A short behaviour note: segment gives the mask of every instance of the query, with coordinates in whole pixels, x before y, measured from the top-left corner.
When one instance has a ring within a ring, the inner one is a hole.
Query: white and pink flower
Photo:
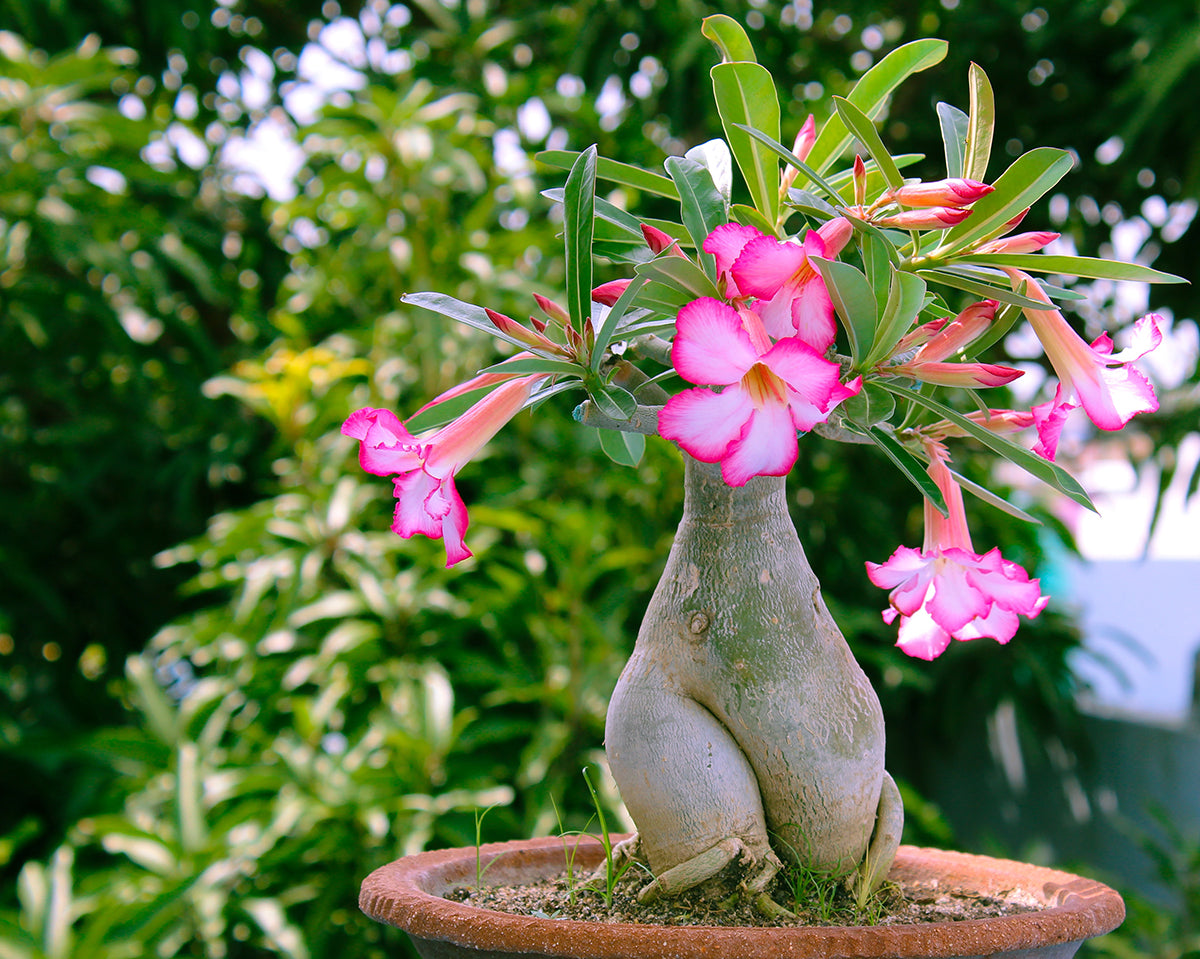
[[[720,462],[724,479],[730,486],[742,486],[755,475],[783,475],[789,471],[798,456],[797,431],[807,431],[825,420],[838,403],[860,391],[861,378],[842,385],[837,364],[824,359],[812,346],[797,337],[786,337],[773,344],[757,314],[746,307],[741,310],[714,298],[699,298],[680,309],[671,357],[674,367],[684,379],[701,385],[672,397],[659,414],[659,433],[701,461]]]
[[[1036,617],[1049,600],[1040,594],[1040,583],[1016,563],[1004,559],[996,548],[982,555],[973,552],[960,489],[949,469],[945,449],[937,442],[926,443],[932,459],[927,470],[945,498],[949,515],[943,516],[927,499],[925,505],[926,536],[923,550],[900,546],[884,564],[866,563],[869,579],[877,586],[890,590],[888,607],[882,615],[889,625],[899,619],[898,647],[912,657],[933,660],[948,648],[952,639],[964,641],[988,636],[1005,645],[1018,629],[1019,616]]]
[[[498,379],[507,380],[453,421],[421,440],[413,436],[395,414],[385,409],[362,408],[349,416],[341,428],[342,433],[360,441],[360,466],[371,474],[393,477],[396,506],[391,530],[406,539],[418,534],[445,541],[448,567],[472,555],[463,542],[468,523],[468,512],[454,485],[454,475],[522,408],[542,375],[506,377],[501,374],[487,374],[442,395],[425,409],[473,387],[486,386]]]
[[[1132,363],[1158,347],[1162,340],[1159,314],[1148,314],[1135,323],[1130,347],[1118,353],[1113,353],[1113,342],[1106,332],[1089,345],[1073,330],[1038,283],[1022,271],[1006,269],[1015,290],[1023,289],[1025,296],[1046,303],[1046,309],[1025,308],[1024,312],[1040,341],[1061,383],[1051,407],[1033,410],[1041,423],[1054,430],[1054,443],[1047,444],[1049,433],[1042,435],[1041,446],[1049,446],[1051,459],[1063,416],[1059,415],[1081,405],[1096,427],[1110,431],[1122,428],[1138,413],[1157,411],[1159,404],[1151,384]]]

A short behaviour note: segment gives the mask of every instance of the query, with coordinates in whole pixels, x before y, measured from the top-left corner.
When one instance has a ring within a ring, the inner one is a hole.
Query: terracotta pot
[[[472,847],[429,852],[403,858],[377,869],[362,884],[359,907],[369,916],[407,931],[423,959],[496,959],[515,955],[528,959],[771,959],[895,957],[1004,957],[1008,959],[1069,959],[1083,941],[1116,928],[1124,917],[1124,902],[1112,888],[1068,873],[1000,859],[902,845],[890,875],[893,880],[938,878],[941,886],[994,894],[1019,887],[1046,903],[1042,911],[996,918],[901,926],[772,928],[724,927],[677,927],[548,919],[493,912],[441,898],[448,891],[475,883],[476,849]],[[480,850],[490,884],[519,883],[557,874],[564,868],[563,846],[557,837],[486,845]],[[586,868],[603,860],[599,842],[584,840],[579,847],[575,868]]]

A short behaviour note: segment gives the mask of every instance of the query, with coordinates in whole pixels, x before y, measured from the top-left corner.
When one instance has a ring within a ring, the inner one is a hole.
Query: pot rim
[[[476,949],[591,959],[645,955],[676,959],[708,959],[747,955],[770,959],[809,957],[917,957],[981,956],[1053,944],[1074,943],[1114,930],[1125,917],[1124,904],[1118,892],[1099,882],[1054,869],[986,856],[901,845],[889,877],[897,879],[937,878],[951,888],[968,888],[991,895],[1018,887],[1046,903],[1040,911],[992,918],[886,926],[824,927],[749,927],[671,926],[542,918],[504,913],[441,898],[443,891],[474,883],[477,851],[474,846],[412,854],[374,870],[362,883],[359,906],[372,919],[401,928],[416,939],[439,940]],[[482,845],[479,849],[493,884],[526,881],[560,872],[564,863],[564,840],[557,836]],[[603,860],[603,846],[592,836],[578,842],[575,866],[584,869]]]

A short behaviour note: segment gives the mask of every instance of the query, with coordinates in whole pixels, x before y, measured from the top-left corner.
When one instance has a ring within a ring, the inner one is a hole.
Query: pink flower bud
[[[971,252],[984,254],[1005,253],[1031,253],[1039,251],[1059,237],[1060,233],[1048,231],[1037,231],[1018,234],[1008,237],[999,238],[982,244]]]
[[[645,240],[652,252],[656,255],[669,251],[676,255],[683,256],[675,239],[663,231],[647,224],[643,223],[641,229]]]
[[[929,208],[906,210],[890,215],[873,217],[872,221],[876,226],[891,227],[906,229],[942,229],[956,225],[966,219],[970,214],[970,210],[937,206]]]
[[[853,224],[845,217],[837,217],[828,221],[818,228],[817,232],[825,244],[825,257],[835,257],[843,250],[853,235]]]
[[[994,187],[974,180],[959,178],[952,178],[934,182],[910,184],[891,190],[886,194],[886,198],[905,206],[914,207],[959,207],[966,206],[993,191]]]
[[[592,300],[607,306],[613,306],[628,287],[631,281],[630,279],[618,279],[600,285],[593,289],[591,295]]]
[[[566,309],[554,301],[542,295],[535,293],[534,296],[538,305],[551,319],[556,321],[565,326],[569,321],[569,315]]]
[[[802,162],[806,160],[815,144],[816,136],[815,118],[811,113],[798,133],[791,152]]]
[[[856,155],[853,167],[853,174],[855,203],[860,209],[865,206],[866,200],[867,176],[865,164],[860,155]]]

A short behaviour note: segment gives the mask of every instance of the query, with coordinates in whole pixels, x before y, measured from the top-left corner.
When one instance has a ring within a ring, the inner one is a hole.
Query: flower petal
[[[781,403],[769,403],[754,410],[745,425],[739,438],[732,443],[728,454],[721,460],[722,476],[729,486],[743,486],[751,478],[758,475],[785,475],[795,463],[798,455],[798,442],[788,407]]]
[[[948,632],[952,634],[972,620],[986,615],[992,606],[988,598],[969,581],[966,567],[956,562],[947,562],[934,577],[933,595],[925,604],[925,608],[937,623]]]
[[[716,462],[722,459],[733,442],[737,440],[754,409],[751,401],[744,391],[735,386],[718,393],[708,389],[696,388],[684,391],[671,398],[658,415],[658,430],[660,435],[674,442],[691,455],[704,462]]]
[[[705,296],[686,304],[679,312],[677,319],[677,332],[671,351],[672,363],[679,374],[690,382],[702,385],[727,385],[739,382],[744,374],[758,361],[758,356],[737,312],[727,304]]]
[[[950,644],[951,636],[935,622],[935,621],[923,607],[911,616],[902,617],[898,633],[897,646],[907,655],[929,661],[933,660],[947,649]]]
[[[360,440],[359,458],[361,467],[369,473],[383,476],[406,472],[421,467],[421,444],[408,431],[395,414],[388,409],[367,409],[356,410],[342,425],[341,433]]]

